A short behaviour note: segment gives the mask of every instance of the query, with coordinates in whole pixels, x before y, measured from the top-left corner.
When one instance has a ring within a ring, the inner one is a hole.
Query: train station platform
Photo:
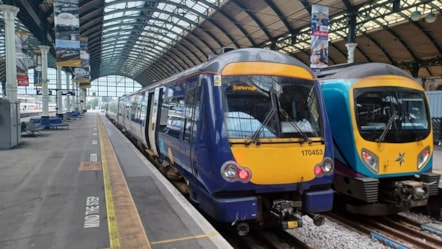
[[[232,248],[223,238],[202,216],[155,168],[105,117],[102,113],[88,112],[80,119],[69,121],[69,129],[56,129],[42,130],[33,136],[22,137],[21,143],[13,149],[0,150],[0,249],[34,248],[38,249],[135,248]]]

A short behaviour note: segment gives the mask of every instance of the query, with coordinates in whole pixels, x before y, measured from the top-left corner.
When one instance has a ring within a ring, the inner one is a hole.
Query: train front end
[[[357,79],[332,79],[322,85],[325,100],[328,112],[336,113],[337,109],[343,114],[338,117],[330,117],[330,122],[334,139],[336,166],[334,187],[338,196],[346,196],[346,207],[348,211],[372,216],[394,214],[415,207],[426,205],[429,197],[438,193],[438,187],[439,175],[431,173],[432,163],[433,143],[431,121],[426,96],[422,87],[411,78],[400,74],[377,74]],[[365,70],[377,71],[385,65],[364,65]]]
[[[214,120],[215,130],[213,135],[215,147],[210,161],[219,166],[219,174],[215,175],[211,172],[199,172],[200,177],[207,177],[212,179],[204,181],[210,194],[205,201],[199,202],[217,219],[237,226],[239,231],[248,231],[249,225],[277,225],[283,228],[296,228],[302,226],[302,215],[310,215],[318,226],[325,222],[319,213],[331,210],[333,203],[333,192],[331,188],[334,166],[330,135],[319,86],[308,70],[302,66],[269,62],[238,62],[227,65],[220,75],[213,75],[213,92],[212,105],[208,105],[205,120]]]

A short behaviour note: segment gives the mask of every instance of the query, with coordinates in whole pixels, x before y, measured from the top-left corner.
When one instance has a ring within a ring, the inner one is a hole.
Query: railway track
[[[336,213],[328,213],[327,216],[332,219],[343,224],[358,230],[358,231],[378,240],[390,247],[404,249],[408,248],[431,249],[442,248],[442,231],[435,228],[430,227],[426,225],[398,215],[385,217],[372,217],[353,215],[346,213],[334,212]]]

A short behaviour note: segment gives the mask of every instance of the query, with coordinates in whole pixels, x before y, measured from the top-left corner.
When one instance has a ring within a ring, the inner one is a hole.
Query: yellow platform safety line
[[[198,235],[192,236],[183,237],[174,239],[164,240],[159,241],[151,242],[152,245],[155,245],[167,243],[171,243],[179,241],[189,240],[196,239],[204,238],[217,236],[221,235],[217,232],[213,232],[211,233]]]
[[[134,249],[150,249],[151,246],[145,231],[129,189],[110,140],[105,131],[105,128],[99,115],[97,115],[100,144],[104,183],[108,223],[110,246],[111,249],[129,248]]]
[[[108,168],[105,153],[104,143],[100,141],[100,146],[102,158],[101,157],[102,163],[103,176],[105,195],[106,205],[108,225],[108,229],[110,242],[110,249],[119,249],[120,247],[118,235],[118,229],[116,223],[114,208],[113,203],[111,190],[110,183],[110,178],[108,172]],[[101,119],[98,118],[99,125],[98,128],[99,132],[100,140],[101,141],[103,136]]]

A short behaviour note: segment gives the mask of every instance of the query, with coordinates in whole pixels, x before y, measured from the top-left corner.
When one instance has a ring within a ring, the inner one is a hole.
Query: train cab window
[[[283,92],[280,96],[279,100],[280,106],[280,110],[279,112],[281,124],[281,131],[286,136],[291,133],[299,134],[306,133],[310,136],[317,136],[319,133],[319,122],[320,116],[319,105],[314,88],[297,86],[298,87],[284,87]]]
[[[226,127],[229,138],[251,138],[294,137],[317,136],[321,134],[320,129],[320,112],[313,81],[283,77],[271,76],[225,76],[223,79],[223,103],[226,123]]]
[[[415,141],[417,139],[427,136],[429,132],[429,117],[427,109],[426,100],[423,92],[400,88],[385,87],[379,88],[356,89],[354,94],[355,96],[355,114],[358,127],[362,137],[370,141],[403,142]]]
[[[228,76],[223,78],[223,86],[224,96],[223,101],[226,125],[228,136],[232,138],[249,138],[253,136],[256,131],[262,126],[261,137],[275,137],[274,130],[274,124],[273,117],[265,118],[270,112],[272,106],[271,101],[270,92],[271,84],[262,82],[259,84],[253,84],[248,76]]]

